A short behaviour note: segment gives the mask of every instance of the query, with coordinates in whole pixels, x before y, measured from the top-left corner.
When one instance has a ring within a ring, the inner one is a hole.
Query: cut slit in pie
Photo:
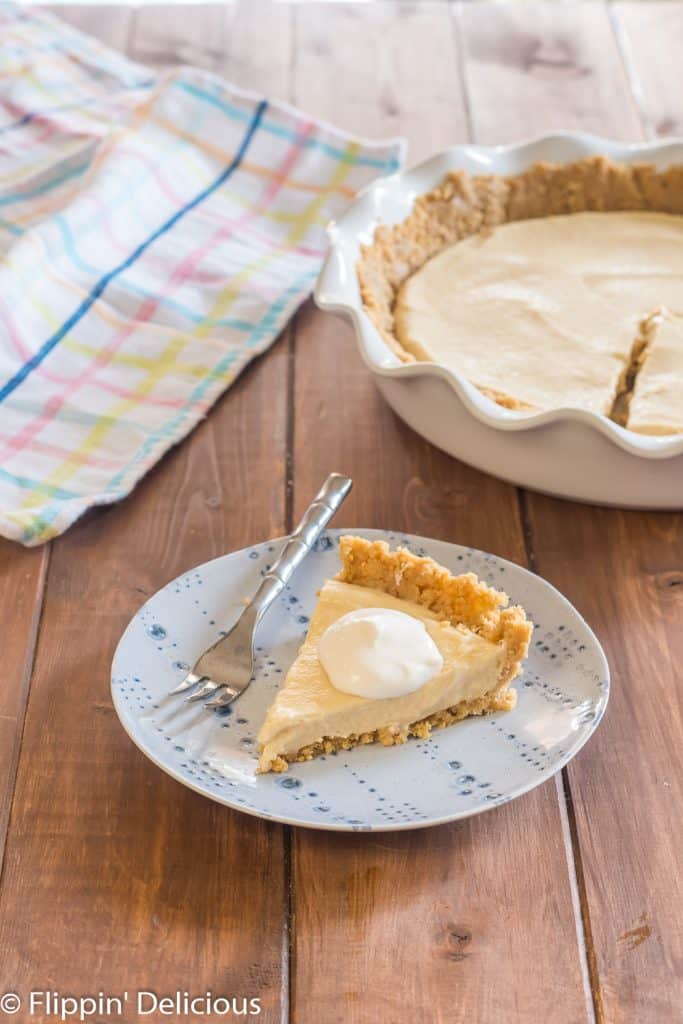
[[[519,673],[528,648],[532,627],[521,607],[508,607],[508,596],[489,587],[471,573],[455,576],[431,559],[417,556],[402,548],[391,552],[386,544],[348,536],[340,540],[341,572],[322,586],[306,638],[269,711],[258,737],[260,756],[259,772],[285,771],[289,762],[309,760],[319,755],[374,742],[388,746],[405,742],[409,736],[427,737],[432,728],[449,725],[465,717],[514,707],[517,695],[510,685]],[[396,609],[422,620],[445,662],[440,672],[417,690],[400,698],[372,699],[341,692],[332,685],[318,658],[318,643],[326,628],[350,611],[367,607]]]

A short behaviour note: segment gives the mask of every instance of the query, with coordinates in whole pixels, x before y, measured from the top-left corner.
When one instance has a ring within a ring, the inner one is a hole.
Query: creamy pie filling
[[[619,418],[631,429],[647,433],[683,432],[683,216],[638,210],[612,212],[583,212],[509,222],[446,247],[406,279],[398,291],[394,311],[395,336],[409,355],[451,367],[502,404],[534,411],[573,406]]]
[[[327,737],[342,737],[352,734],[371,733],[379,729],[402,730],[412,723],[460,702],[481,697],[496,688],[504,654],[501,645],[485,638],[463,625],[455,625],[440,619],[427,608],[366,586],[331,580],[322,587],[305,642],[270,710],[258,737],[261,770],[266,770],[276,757],[296,754],[302,748],[318,743]],[[441,670],[420,688],[404,696],[378,700],[345,693],[333,686],[321,664],[318,652],[320,639],[332,624],[350,612],[361,608],[379,608],[401,611],[423,622],[444,661]]]

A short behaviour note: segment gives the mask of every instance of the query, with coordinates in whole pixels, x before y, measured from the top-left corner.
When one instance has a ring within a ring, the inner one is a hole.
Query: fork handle
[[[266,573],[250,604],[258,621],[286,586],[295,571],[308,554],[330,520],[344,500],[352,487],[352,479],[337,473],[331,473],[305,512],[295,531],[290,535],[276,561]]]

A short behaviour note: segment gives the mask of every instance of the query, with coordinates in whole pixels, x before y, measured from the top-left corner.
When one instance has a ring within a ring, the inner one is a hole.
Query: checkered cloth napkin
[[[197,69],[183,69],[160,78],[45,14],[0,2],[0,534],[32,546],[59,534],[91,506],[120,500],[165,451],[189,432],[248,362],[270,344],[312,287],[324,255],[326,222],[339,214],[359,187],[400,165],[401,141],[374,143],[357,140],[290,107],[249,94]]]

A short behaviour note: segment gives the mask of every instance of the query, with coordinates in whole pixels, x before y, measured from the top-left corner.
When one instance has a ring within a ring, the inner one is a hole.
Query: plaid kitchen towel
[[[403,151],[401,140],[373,143],[355,139],[284,104],[269,102],[193,68],[158,77],[43,13],[0,2],[0,534],[33,546],[61,533],[89,507],[121,499],[168,448],[187,434],[251,359],[269,345],[313,285],[324,254],[326,221],[338,215],[361,185],[398,167]]]

